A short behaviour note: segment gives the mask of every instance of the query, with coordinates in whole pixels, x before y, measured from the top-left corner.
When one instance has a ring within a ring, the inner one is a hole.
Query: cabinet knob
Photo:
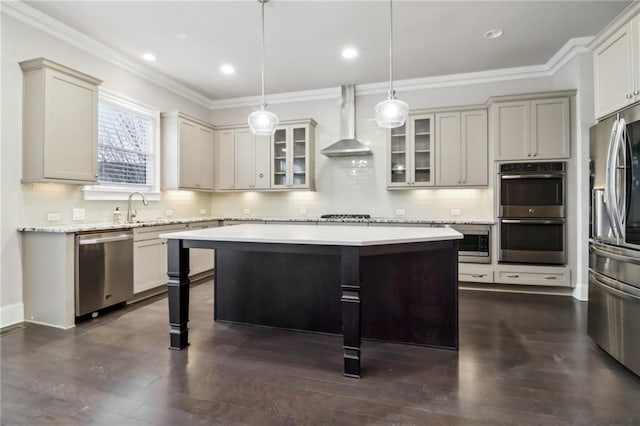
[[[528,157],[532,157],[530,156],[533,154],[529,153],[527,155]]]
[[[633,94],[635,95],[633,96],[637,96],[640,95],[640,91],[638,90],[634,90]]]
[[[259,175],[260,178],[263,178],[264,176],[263,172],[262,174],[261,172]]]
[[[633,95],[630,93],[629,92],[626,96],[627,99],[631,99]]]
[[[535,153],[534,152],[533,157],[537,157],[537,155],[539,154]]]

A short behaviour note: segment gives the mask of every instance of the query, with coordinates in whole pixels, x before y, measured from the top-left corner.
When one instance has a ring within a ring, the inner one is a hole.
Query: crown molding
[[[158,72],[142,65],[104,44],[58,21],[18,0],[0,0],[0,11],[50,35],[135,74],[182,97],[212,110],[237,108],[258,106],[261,102],[261,96],[255,96],[213,100]],[[578,54],[589,50],[586,46],[595,42],[591,36],[569,39],[549,60],[546,64],[522,67],[507,68],[484,71],[394,81],[394,88],[399,91],[410,91],[491,83],[524,79],[550,77]],[[268,103],[272,105],[277,104],[334,99],[339,99],[341,95],[339,87],[272,94],[267,96]],[[383,94],[388,91],[388,82],[380,82],[356,85],[357,96]],[[620,15],[626,17],[640,8],[640,0],[636,0]],[[610,28],[610,24],[603,32]]]
[[[158,72],[142,65],[104,44],[74,29],[18,0],[1,1],[1,12],[69,44],[126,70],[178,95],[205,107],[209,107],[211,100],[207,97],[193,90]]]
[[[591,37],[571,38],[552,56],[546,64],[521,67],[506,68],[476,72],[455,74],[413,79],[394,81],[394,88],[398,91],[410,91],[491,83],[523,79],[547,77],[551,76],[570,61],[579,53],[589,51],[585,46],[591,41]],[[356,87],[356,95],[370,95],[388,93],[388,82],[358,85]]]
[[[635,0],[614,19],[597,34],[589,44],[587,48],[593,50],[611,36],[640,12],[640,0]]]
[[[340,87],[327,88],[303,91],[281,93],[269,95],[265,95],[268,104],[272,105],[276,104],[333,99],[339,99],[341,95]],[[243,97],[219,100],[212,100],[209,105],[211,110],[258,106],[262,101],[261,96],[252,96],[250,97]]]

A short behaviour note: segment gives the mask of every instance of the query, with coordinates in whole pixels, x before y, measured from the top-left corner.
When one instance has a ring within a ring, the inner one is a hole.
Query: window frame
[[[127,200],[130,193],[138,191],[145,194],[145,198],[150,201],[159,201],[161,194],[160,188],[161,170],[161,156],[160,141],[161,137],[160,132],[161,126],[160,111],[156,108],[144,104],[127,97],[103,88],[99,88],[99,103],[104,102],[110,103],[138,114],[146,116],[152,119],[153,123],[153,140],[151,145],[152,149],[151,154],[153,161],[153,185],[148,185],[105,183],[98,183],[95,185],[88,185],[84,187],[84,200]]]

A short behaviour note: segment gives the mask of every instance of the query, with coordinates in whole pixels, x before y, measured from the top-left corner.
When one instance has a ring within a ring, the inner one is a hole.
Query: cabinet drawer
[[[187,225],[188,229],[204,229],[214,227],[218,227],[220,223],[220,222],[216,220],[217,221],[210,221],[196,222],[190,223]]]
[[[465,264],[466,263],[459,263],[459,281],[472,282],[494,283],[494,272],[491,267]]]
[[[496,275],[495,279],[497,283],[530,285],[553,286],[571,286],[570,279],[570,275],[569,271],[552,271],[546,272],[542,271],[538,272],[533,272],[529,271],[525,272],[516,270],[503,270],[501,271],[496,271]]]
[[[171,232],[184,230],[188,227],[183,224],[175,224],[171,225],[163,225],[147,227],[137,228],[133,228],[134,241],[141,241],[154,239],[158,239],[161,233]]]

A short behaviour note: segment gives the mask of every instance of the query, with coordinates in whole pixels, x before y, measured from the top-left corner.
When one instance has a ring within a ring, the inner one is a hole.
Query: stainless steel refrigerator
[[[621,111],[590,128],[591,226],[589,256],[589,278],[588,333],[600,347],[633,372],[640,375],[640,105]]]

